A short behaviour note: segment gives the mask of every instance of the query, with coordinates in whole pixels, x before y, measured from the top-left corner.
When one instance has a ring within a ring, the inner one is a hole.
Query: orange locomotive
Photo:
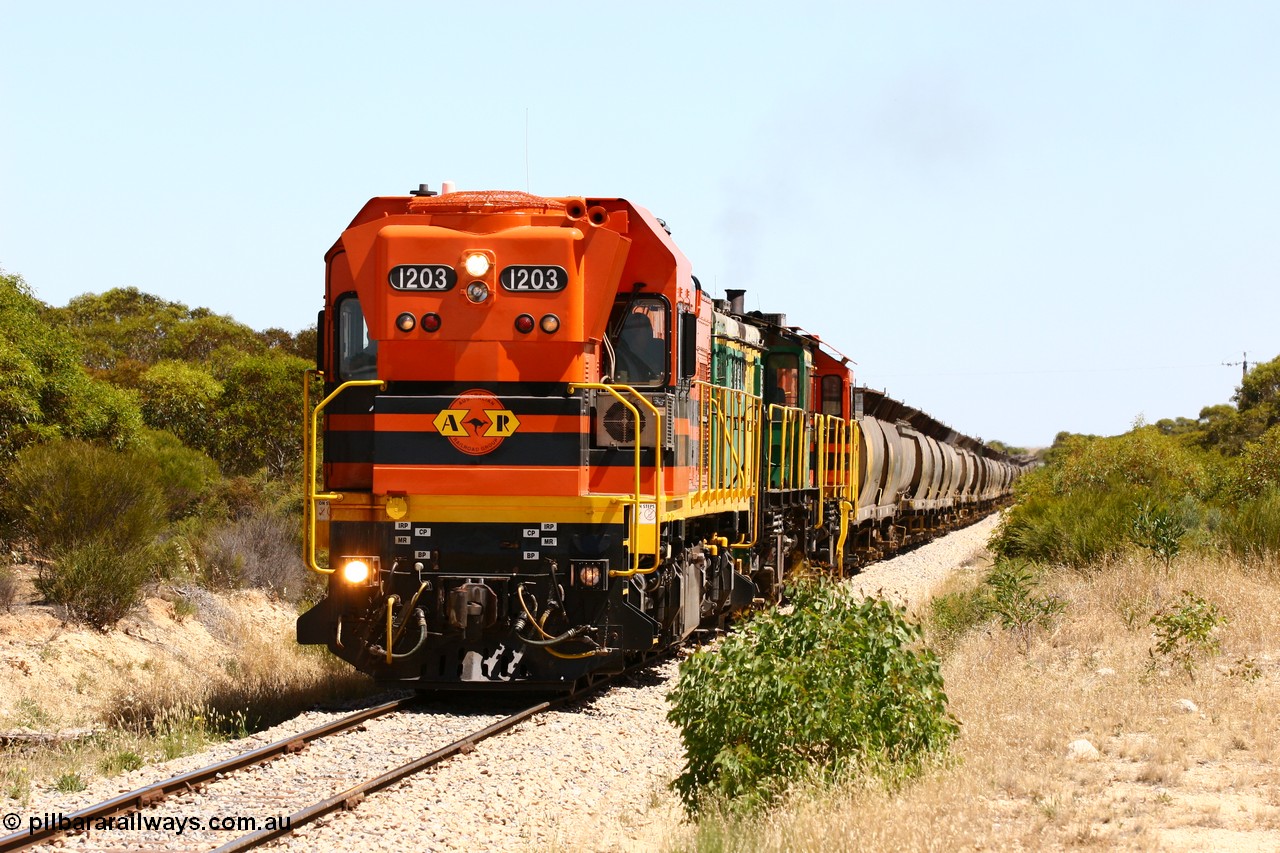
[[[458,687],[565,688],[656,652],[759,602],[777,600],[786,574],[800,561],[845,569],[857,540],[872,548],[954,518],[964,506],[985,502],[953,476],[951,501],[912,504],[913,525],[879,507],[906,496],[867,455],[893,448],[867,445],[858,427],[857,394],[847,362],[776,315],[746,315],[739,302],[712,302],[660,219],[622,199],[546,198],[515,192],[430,192],[424,187],[409,196],[371,199],[328,253],[325,309],[320,319],[322,399],[308,407],[305,557],[311,569],[330,575],[327,596],[298,620],[299,642],[322,643],[363,671],[424,690]],[[875,491],[875,501],[859,501],[859,488]]]

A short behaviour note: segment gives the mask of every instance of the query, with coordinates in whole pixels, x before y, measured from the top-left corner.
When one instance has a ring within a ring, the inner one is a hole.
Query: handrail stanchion
[[[336,492],[318,492],[316,480],[316,449],[318,445],[319,419],[325,407],[348,388],[378,386],[385,391],[386,383],[380,380],[350,380],[341,384],[321,400],[310,413],[309,424],[304,422],[304,531],[304,561],[308,569],[319,574],[332,574],[334,569],[325,569],[318,566],[315,553],[315,542],[316,506],[319,500],[341,501],[344,494]],[[324,378],[323,372],[315,369],[308,369],[304,376],[304,417],[310,398],[309,388],[311,379],[316,376]]]

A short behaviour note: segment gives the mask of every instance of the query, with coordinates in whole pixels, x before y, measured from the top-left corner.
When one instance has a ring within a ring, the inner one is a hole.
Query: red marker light
[[[442,324],[441,317],[435,313],[426,313],[421,319],[421,327],[424,331],[433,333],[439,330]]]
[[[533,331],[535,324],[534,318],[528,314],[520,314],[515,321],[515,327],[517,331],[523,334],[527,334]]]

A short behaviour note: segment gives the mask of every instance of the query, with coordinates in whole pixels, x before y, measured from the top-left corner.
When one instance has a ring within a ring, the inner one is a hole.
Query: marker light
[[[427,313],[422,316],[421,321],[421,328],[427,332],[436,332],[441,328],[442,322],[441,317],[435,313]]]
[[[489,296],[489,288],[484,282],[478,281],[474,281],[466,287],[466,296],[472,303],[479,304],[487,300]]]
[[[370,570],[368,563],[363,560],[353,559],[344,564],[341,570],[342,576],[345,581],[351,584],[358,584],[363,583],[368,580]]]
[[[396,320],[396,327],[402,332],[409,332],[414,329],[416,321],[414,315],[407,313],[401,313]]]
[[[542,331],[548,334],[554,334],[560,327],[560,319],[554,314],[547,314],[542,317],[540,323],[540,327]]]
[[[469,275],[477,278],[485,275],[490,270],[490,262],[488,256],[482,253],[472,253],[465,256],[464,261],[464,268]]]
[[[535,324],[534,318],[528,314],[520,314],[515,321],[515,327],[517,331],[523,334],[527,334],[533,331]]]

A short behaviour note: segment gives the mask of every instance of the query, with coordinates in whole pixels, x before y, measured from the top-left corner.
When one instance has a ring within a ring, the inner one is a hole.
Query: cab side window
[[[793,407],[799,406],[799,367],[797,355],[791,354],[778,354],[769,356],[766,362],[765,387],[765,403]]]
[[[828,375],[821,378],[822,414],[832,416],[841,416],[843,412],[843,386],[842,377],[835,375]]]
[[[625,384],[646,386],[663,385],[667,376],[668,333],[666,305],[661,299],[651,298],[636,298],[616,308],[609,327],[615,331],[612,339],[615,361],[613,380]]]
[[[358,299],[355,295],[341,297],[337,307],[337,336],[338,378],[342,380],[377,379],[377,341],[370,338],[362,309]]]

